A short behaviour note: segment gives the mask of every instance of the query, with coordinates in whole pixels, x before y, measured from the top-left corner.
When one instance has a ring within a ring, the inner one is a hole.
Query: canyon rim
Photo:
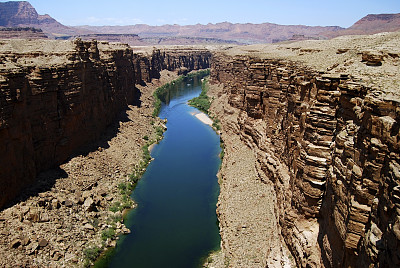
[[[210,267],[400,267],[400,39],[399,14],[368,15],[349,28],[331,27],[295,27],[267,24],[219,24],[184,26],[66,27],[47,15],[39,15],[28,2],[1,2],[0,32],[0,86],[0,267],[89,267],[105,249],[115,247],[118,236],[130,232],[123,223],[126,210],[136,206],[128,194],[137,177],[132,181],[132,172],[143,172],[143,148],[159,138],[166,123],[154,115],[154,90],[190,71],[211,69],[207,95],[212,103],[208,113],[217,125],[224,150],[219,176],[220,192],[216,210],[221,236],[221,250],[210,254],[203,266]],[[273,45],[260,43],[284,41]]]

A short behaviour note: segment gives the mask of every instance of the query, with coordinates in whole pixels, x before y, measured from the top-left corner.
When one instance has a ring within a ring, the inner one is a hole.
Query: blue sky
[[[204,24],[228,21],[235,23],[259,23],[268,22],[289,25],[296,24],[325,26],[332,25],[348,27],[367,14],[392,13],[400,13],[400,0],[271,0],[239,0],[210,0],[190,1],[168,0],[86,0],[30,0],[29,2],[36,8],[39,14],[48,14],[66,25],[128,25],[142,23],[152,25],[175,24],[186,25],[199,23]]]

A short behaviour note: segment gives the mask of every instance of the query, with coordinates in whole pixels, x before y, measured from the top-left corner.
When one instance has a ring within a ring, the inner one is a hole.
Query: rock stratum
[[[369,36],[342,37],[327,41],[305,41],[291,44],[238,47],[215,53],[212,59],[211,79],[213,84],[210,93],[214,98],[211,110],[222,122],[222,138],[225,144],[225,156],[221,171],[221,191],[217,211],[219,218],[223,252],[211,257],[217,261],[209,266],[250,267],[288,267],[294,263],[299,267],[398,267],[400,263],[400,134],[399,53],[397,44],[400,40],[400,33],[388,33]]]
[[[0,99],[1,103],[0,118],[1,155],[0,162],[0,183],[2,184],[0,196],[0,208],[11,200],[25,187],[35,182],[36,174],[60,164],[86,143],[97,139],[102,132],[128,104],[139,102],[140,92],[135,85],[158,78],[161,70],[174,70],[185,72],[209,67],[210,53],[205,50],[153,50],[150,54],[136,53],[128,46],[103,43],[78,41],[40,41],[13,40],[0,42],[0,65]]]
[[[115,235],[129,232],[111,206],[129,201],[119,199],[120,182],[126,182],[133,166],[140,160],[145,139],[154,139],[153,126],[162,127],[164,123],[152,117],[152,93],[157,86],[176,77],[171,71],[181,74],[193,70],[211,67],[212,86],[209,91],[213,98],[211,113],[221,119],[221,136],[225,146],[225,155],[220,173],[221,190],[217,207],[220,226],[222,251],[208,259],[208,266],[225,267],[363,267],[396,267],[400,265],[400,167],[399,146],[400,96],[399,92],[400,36],[399,32],[353,37],[340,37],[327,41],[307,41],[285,44],[221,48],[211,51],[200,48],[132,48],[126,45],[95,41],[13,40],[0,40],[0,191],[0,266],[61,266],[82,265],[82,261],[95,253],[84,250],[115,246]]]
[[[165,122],[152,116],[154,99],[152,95],[156,88],[190,71],[209,67],[211,54],[208,50],[181,47],[169,49],[144,48],[140,51],[125,45],[94,41],[10,40],[0,42],[1,65],[0,70],[0,135],[1,139],[0,176],[0,267],[39,267],[50,266],[57,267],[86,266],[93,262],[102,251],[110,247],[115,247],[118,234],[130,233],[123,223],[122,210],[136,206],[129,197],[130,174],[137,171],[143,160],[143,147],[151,140],[158,140]]]

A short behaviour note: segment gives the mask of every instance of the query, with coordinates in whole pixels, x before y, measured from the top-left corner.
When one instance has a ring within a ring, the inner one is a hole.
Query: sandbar
[[[205,124],[212,126],[213,122],[205,113],[201,112],[192,112],[191,114],[195,116],[197,118],[202,122]]]

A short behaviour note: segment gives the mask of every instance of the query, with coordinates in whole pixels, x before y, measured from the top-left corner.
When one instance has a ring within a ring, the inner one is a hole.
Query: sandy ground
[[[194,112],[190,114],[194,115],[197,119],[198,119],[205,124],[212,126],[213,122],[205,113],[201,112]]]

